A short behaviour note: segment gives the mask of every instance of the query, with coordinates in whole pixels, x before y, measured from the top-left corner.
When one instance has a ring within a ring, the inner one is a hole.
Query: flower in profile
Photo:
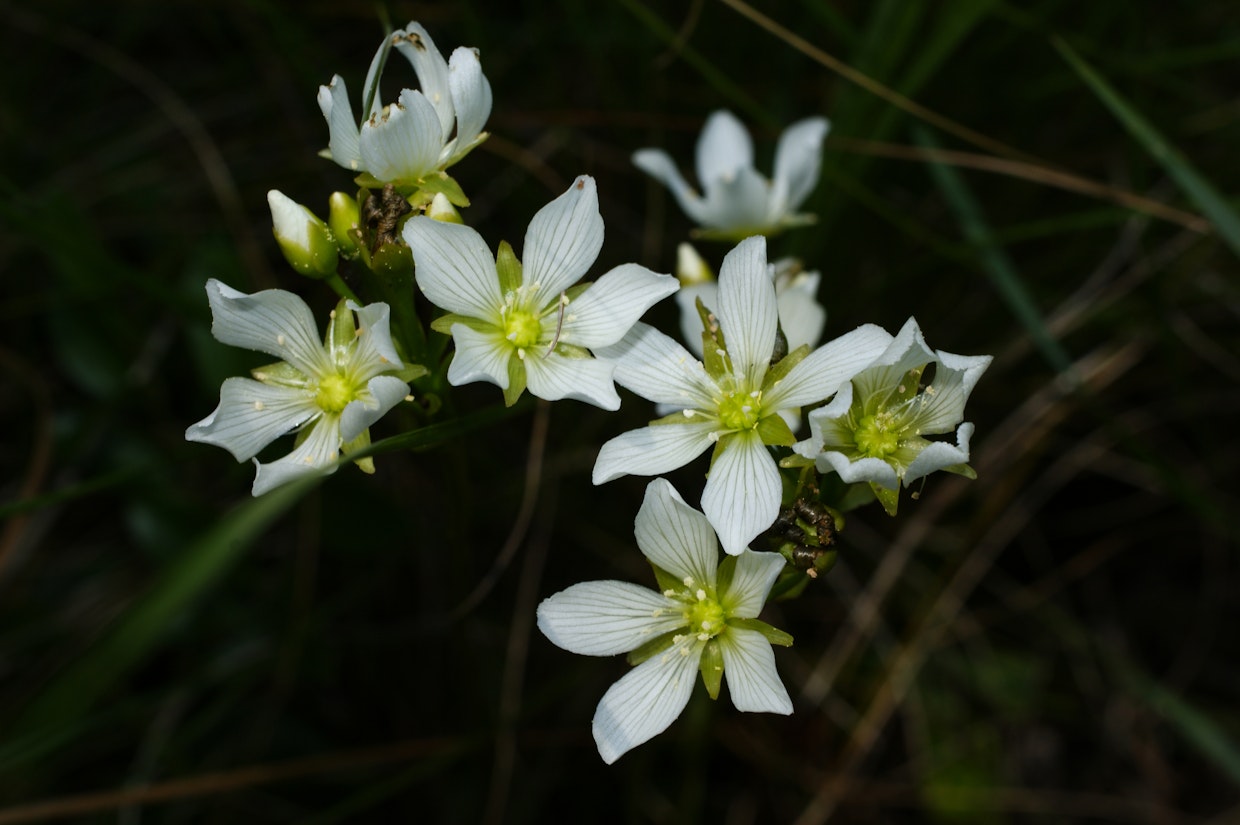
[[[596,259],[603,241],[603,226],[594,179],[584,175],[533,217],[525,236],[522,265],[508,244],[502,242],[495,258],[480,235],[470,227],[416,216],[406,222],[403,235],[414,256],[416,282],[430,301],[450,313],[433,321],[432,328],[452,335],[456,349],[447,377],[453,386],[485,380],[502,388],[507,405],[513,405],[527,387],[534,396],[549,400],[575,398],[609,410],[619,409],[620,401],[613,383],[614,364],[593,357],[589,350],[616,343],[649,307],[679,288],[675,279],[632,263],[618,266],[591,283],[576,285]]]
[[[256,496],[306,473],[333,473],[337,456],[369,445],[369,426],[405,397],[410,389],[404,379],[426,372],[420,367],[405,367],[396,352],[389,331],[389,307],[382,302],[360,307],[350,301],[342,301],[333,313],[324,342],[320,344],[312,312],[300,297],[282,290],[269,290],[247,295],[211,278],[206,287],[213,316],[212,333],[221,342],[282,357],[280,362],[253,370],[254,379],[235,377],[224,380],[218,409],[186,430],[186,439],[224,447],[239,461],[250,459],[278,437],[297,430],[298,436],[293,453],[266,465],[254,459],[257,472],[251,493]],[[373,473],[371,460],[363,459],[358,466]]]
[[[748,552],[719,561],[718,546],[709,522],[701,513],[687,505],[669,482],[658,478],[649,484],[634,525],[637,544],[654,568],[661,592],[621,581],[598,581],[576,584],[544,600],[537,609],[538,627],[553,643],[573,653],[601,656],[627,653],[634,668],[606,691],[593,718],[593,732],[600,755],[607,764],[666,729],[686,707],[698,670],[711,698],[716,699],[725,676],[733,703],[740,711],[792,713],[792,703],[776,671],[772,644],[791,645],[791,636],[756,619],[785,561],[778,553]]]
[[[728,554],[738,554],[777,518],[782,485],[776,463],[767,446],[791,446],[796,440],[784,416],[825,399],[884,350],[892,337],[879,327],[867,324],[813,351],[805,344],[772,364],[777,328],[777,303],[774,286],[767,269],[765,237],[745,239],[725,257],[718,283],[718,299],[711,327],[702,334],[705,361],[699,361],[670,337],[640,322],[615,345],[598,350],[600,356],[616,362],[615,380],[644,398],[679,410],[643,428],[622,434],[602,445],[592,474],[595,485],[629,474],[659,475],[684,465],[713,445],[714,449],[701,507]]]
[[[846,482],[868,482],[888,513],[896,513],[899,487],[940,469],[974,478],[973,470],[967,465],[973,425],[963,421],[965,401],[991,360],[991,356],[962,356],[929,349],[915,320],[910,318],[882,354],[842,386],[832,402],[810,413],[811,437],[794,445],[796,454],[813,460],[820,472],[836,472]],[[956,431],[956,443],[929,440],[926,436],[945,434]]]
[[[372,177],[367,185],[394,183],[400,188],[413,188],[427,176],[455,164],[489,135],[482,131],[492,106],[491,87],[482,72],[477,50],[459,46],[446,62],[422,25],[412,23],[394,33],[381,45],[370,67],[363,91],[363,118],[360,130],[343,79],[336,74],[329,85],[319,88],[318,102],[329,127],[329,157],[340,166]],[[396,102],[385,106],[378,99],[378,85],[391,47],[406,57],[413,66],[421,89],[403,89]]]
[[[815,186],[820,172],[822,145],[830,125],[824,117],[811,117],[792,124],[781,135],[776,152],[773,178],[768,179],[754,169],[753,145],[748,132],[738,119],[729,112],[720,109],[709,116],[699,139],[696,152],[696,173],[702,190],[700,194],[685,181],[672,158],[662,150],[650,148],[639,150],[633,156],[634,164],[669,188],[685,213],[700,227],[698,236],[734,240],[757,234],[772,234],[786,228],[813,222],[813,215],[795,213]]]

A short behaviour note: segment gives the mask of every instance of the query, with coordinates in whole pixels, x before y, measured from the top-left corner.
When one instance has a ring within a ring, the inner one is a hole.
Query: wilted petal
[[[719,294],[716,314],[719,319],[727,349],[736,371],[747,378],[753,388],[759,387],[774,349],[778,319],[774,285],[767,271],[766,238],[756,235],[743,241],[727,254],[722,265],[718,284]]]
[[[622,386],[651,401],[680,408],[713,409],[715,388],[701,363],[670,337],[646,324],[636,323],[620,341],[613,345],[595,348],[595,355],[616,362],[615,380]]]
[[[366,397],[349,402],[341,413],[340,420],[340,435],[344,442],[350,442],[406,397],[409,391],[408,385],[396,377],[384,375],[371,378],[367,385]]]
[[[534,286],[533,306],[544,307],[558,299],[559,294],[581,279],[596,259],[603,243],[604,227],[598,207],[597,191],[594,178],[580,175],[567,191],[539,210],[528,227],[523,248],[523,279],[527,286]]]
[[[677,280],[669,275],[657,274],[638,264],[624,264],[613,269],[604,275],[566,308],[561,338],[564,342],[593,349],[599,347],[614,344],[622,338],[649,307],[676,291],[679,287]]]
[[[717,425],[712,421],[688,421],[684,424],[662,424],[629,431],[606,442],[601,448],[591,478],[596,486],[627,474],[644,475],[658,475],[680,467],[697,457],[713,443],[712,435]]]
[[[503,304],[494,258],[479,234],[470,227],[438,221],[421,216],[409,218],[404,227],[403,237],[411,249],[416,268],[415,277],[419,287],[432,303],[451,312],[485,320],[498,325],[500,321],[500,308]]]
[[[679,579],[691,578],[698,586],[714,584],[718,562],[718,544],[714,532],[705,516],[685,503],[671,483],[658,477],[647,486],[643,502],[635,520],[635,538],[640,549],[651,562]]]
[[[843,481],[850,483],[871,482],[888,489],[898,489],[899,480],[896,470],[883,459],[867,457],[852,459],[838,451],[827,450],[816,454],[816,467],[821,474],[835,470]]]
[[[405,89],[401,92],[398,103],[390,106],[386,110],[363,123],[360,132],[360,150],[364,169],[380,181],[413,181],[436,169],[443,142],[435,109],[421,91]]]
[[[613,383],[614,364],[592,358],[569,358],[554,352],[547,355],[527,353],[525,360],[528,388],[533,395],[548,400],[559,400],[569,398],[587,402],[606,410],[618,410],[621,403]]]
[[[736,628],[729,628],[719,637],[724,663],[724,674],[732,701],[738,710],[750,712],[769,712],[787,715],[792,713],[793,707],[789,696],[776,670],[772,646],[760,632]]]
[[[250,378],[226,378],[221,387],[220,404],[210,415],[188,428],[185,435],[187,440],[211,444],[227,449],[239,462],[251,458],[277,438],[296,429],[321,411],[314,401],[314,393],[287,387],[267,385]]]
[[[725,601],[729,615],[745,618],[756,618],[764,605],[773,583],[785,566],[784,557],[777,553],[745,551],[739,555],[731,584],[726,594],[721,594],[720,599]]]
[[[710,115],[704,126],[696,148],[696,171],[698,179],[704,189],[708,189],[715,180],[730,181],[741,169],[750,169],[754,166],[752,141],[746,129],[736,117],[726,110],[718,110]]]
[[[224,343],[274,355],[310,376],[322,374],[329,366],[312,313],[303,300],[295,294],[281,290],[265,290],[249,295],[238,291],[215,279],[210,279],[205,285],[213,317],[212,334]]]
[[[781,491],[779,474],[774,460],[756,432],[751,430],[732,435],[714,462],[702,495],[702,508],[714,528],[725,551],[733,555],[743,552],[754,538],[773,523],[779,512]]]
[[[632,748],[645,742],[666,729],[682,712],[692,691],[700,658],[700,652],[686,647],[675,647],[640,664],[609,688],[599,703],[593,722],[593,734],[601,756],[609,765]]]
[[[265,465],[255,460],[256,475],[252,488],[252,496],[258,496],[282,484],[312,473],[333,473],[336,468],[336,460],[341,442],[337,423],[334,419],[323,418],[313,424],[305,440],[287,456]]]
[[[683,611],[661,594],[648,588],[625,582],[613,581],[594,581],[574,585],[544,600],[537,608],[538,627],[548,639],[561,648],[582,655],[606,656],[631,651],[658,635],[674,630],[685,625]]]
[[[335,75],[328,86],[320,86],[317,98],[319,106],[329,126],[329,142],[328,147],[332,160],[346,169],[356,171],[360,168],[361,160],[358,124],[353,113],[344,81],[339,75]]]

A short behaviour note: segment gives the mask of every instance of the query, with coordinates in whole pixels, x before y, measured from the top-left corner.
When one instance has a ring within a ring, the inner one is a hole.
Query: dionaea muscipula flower
[[[608,763],[665,730],[685,708],[699,672],[711,698],[716,698],[725,677],[733,703],[739,710],[791,714],[793,705],[776,671],[772,644],[790,645],[793,637],[756,619],[785,560],[779,554],[748,551],[720,562],[716,538],[706,517],[686,504],[668,481],[658,478],[649,484],[635,523],[636,543],[654,568],[660,592],[621,581],[595,581],[574,585],[544,600],[537,609],[538,628],[555,644],[577,654],[604,656],[627,652],[635,668],[613,685],[600,700],[593,722],[593,732],[600,755]]]
[[[765,237],[745,239],[725,257],[718,282],[717,324],[702,334],[705,361],[699,361],[672,338],[640,322],[615,345],[598,350],[599,356],[616,361],[615,381],[646,399],[680,410],[641,429],[622,434],[602,445],[592,474],[595,485],[629,474],[658,475],[682,466],[712,446],[714,450],[702,498],[702,508],[728,554],[738,554],[777,518],[782,493],[778,467],[767,446],[791,446],[796,440],[785,418],[803,407],[823,400],[881,353],[892,337],[878,326],[865,325],[811,352],[805,344],[771,365],[777,334],[777,298],[767,266]]]
[[[441,171],[456,163],[488,136],[482,130],[493,106],[490,86],[482,72],[477,50],[459,46],[446,62],[422,25],[412,22],[382,44],[370,67],[363,91],[363,106],[369,105],[359,128],[343,79],[336,74],[329,85],[320,87],[318,101],[329,127],[329,157],[344,168],[371,176],[370,185],[388,183],[411,188],[432,172]],[[390,47],[401,53],[412,64],[421,89],[402,89],[396,102],[384,106],[378,98],[378,84]]]
[[[709,116],[698,141],[696,153],[696,169],[701,194],[687,183],[671,157],[664,150],[649,148],[640,150],[633,155],[634,164],[669,188],[683,210],[699,227],[698,235],[735,241],[754,234],[772,234],[785,228],[812,222],[813,216],[795,212],[815,187],[820,173],[822,145],[829,127],[826,118],[812,117],[794,123],[781,135],[776,152],[773,178],[768,179],[755,170],[752,139],[739,120],[729,112],[720,110]]]
[[[894,339],[872,364],[855,374],[830,403],[809,414],[811,437],[793,446],[796,453],[815,462],[819,472],[836,472],[846,482],[869,482],[888,513],[896,513],[898,488],[939,469],[974,478],[973,470],[967,465],[973,425],[963,421],[965,401],[991,360],[991,356],[963,356],[929,349],[915,320],[910,318]],[[929,440],[926,436],[946,434],[956,431],[956,443]]]
[[[453,386],[484,380],[503,388],[506,403],[513,405],[527,387],[534,396],[549,400],[575,398],[612,411],[621,405],[613,383],[614,364],[592,357],[590,350],[616,343],[651,305],[677,290],[676,280],[633,263],[617,266],[591,284],[577,284],[598,256],[604,236],[594,179],[582,175],[564,193],[534,215],[525,236],[522,263],[506,242],[493,257],[483,238],[472,228],[416,215],[404,225],[404,237],[414,256],[416,283],[430,301],[450,313],[433,321],[432,328],[452,335],[456,349],[447,376]]]
[[[334,472],[338,455],[369,445],[369,427],[407,395],[409,388],[405,380],[426,372],[422,367],[406,367],[400,360],[389,333],[389,307],[381,302],[360,307],[350,301],[341,301],[333,313],[324,342],[320,343],[312,312],[300,297],[280,289],[244,294],[212,278],[206,287],[213,316],[212,333],[221,342],[273,355],[283,360],[252,371],[253,378],[230,377],[223,382],[218,409],[186,430],[186,439],[224,447],[239,461],[250,459],[278,437],[296,431],[298,435],[293,452],[267,465],[254,460],[257,471],[252,491],[255,496],[307,473]],[[373,471],[369,458],[358,463],[364,470]]]
[[[321,279],[336,273],[338,261],[338,248],[333,234],[325,222],[303,205],[297,203],[277,190],[269,190],[268,201],[272,215],[274,236],[285,258],[296,271],[311,278]]]

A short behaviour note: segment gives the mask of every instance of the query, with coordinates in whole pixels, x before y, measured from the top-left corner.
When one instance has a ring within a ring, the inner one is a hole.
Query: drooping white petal
[[[313,424],[304,441],[287,456],[267,464],[262,464],[255,459],[256,475],[252,488],[252,496],[258,496],[282,484],[311,473],[333,473],[336,468],[336,460],[341,442],[337,422],[334,418],[323,417]]]
[[[523,247],[523,279],[525,286],[534,285],[533,305],[542,308],[558,298],[560,293],[581,279],[596,259],[603,243],[604,226],[598,207],[596,184],[591,176],[579,176],[567,191],[539,210],[529,224]]]
[[[734,555],[741,553],[758,534],[770,527],[778,514],[781,494],[779,474],[775,462],[754,430],[732,434],[712,466],[702,496],[702,509],[717,533],[725,552]]]
[[[311,311],[302,299],[293,293],[281,290],[266,290],[251,294],[242,293],[215,279],[208,279],[206,289],[213,317],[212,334],[224,343],[270,354],[287,362],[309,376],[321,376],[329,367]]]
[[[455,346],[455,352],[448,373],[449,384],[459,386],[477,381],[487,381],[505,389],[509,386],[508,363],[514,352],[499,330],[478,332],[463,324],[452,324],[451,331]]]
[[[844,382],[829,403],[810,412],[808,416],[811,430],[811,437],[792,446],[795,453],[813,459],[825,447],[830,448],[855,447],[855,439],[852,429],[847,426],[845,419],[851,407],[853,398],[853,386],[851,382]]]
[[[682,712],[691,694],[700,660],[700,649],[679,646],[649,659],[636,667],[609,688],[600,701],[593,720],[593,734],[601,756],[609,765],[632,748],[645,742],[666,729]]]
[[[808,355],[764,396],[764,406],[775,408],[799,407],[823,400],[839,389],[840,385],[854,377],[881,355],[891,340],[891,335],[877,325],[867,324],[829,342]]]
[[[439,128],[437,134],[438,142],[437,149],[449,136],[453,127],[455,112],[450,87],[448,66],[426,29],[416,22],[411,22],[405,29],[393,33],[393,46],[407,58],[414,68],[422,92],[435,111]]]
[[[673,339],[650,326],[638,322],[615,345],[595,348],[597,356],[616,362],[615,380],[622,386],[651,401],[680,408],[713,409],[715,387],[702,364]]]
[[[683,611],[663,595],[648,588],[625,582],[608,580],[587,582],[574,585],[544,600],[537,608],[538,627],[548,639],[561,648],[582,655],[606,656],[630,651],[659,635],[686,625]]]
[[[566,307],[561,337],[564,342],[593,349],[599,347],[614,344],[624,336],[649,307],[676,291],[680,287],[675,277],[655,273],[641,265],[631,263],[616,267],[601,277],[580,296]]]
[[[711,114],[705,123],[696,148],[696,171],[699,182],[707,190],[715,180],[728,181],[740,170],[753,167],[753,147],[751,138],[742,123],[732,114],[725,110],[718,110]]]
[[[819,178],[823,143],[830,126],[826,118],[812,117],[797,122],[788,127],[781,136],[776,151],[772,191],[770,220],[777,221],[781,216],[795,211],[814,188]]]
[[[746,618],[756,618],[764,605],[773,583],[785,566],[784,558],[778,553],[745,551],[739,555],[731,584],[726,594],[719,594],[730,616]]]
[[[547,355],[528,352],[525,360],[528,388],[533,395],[548,400],[574,399],[584,401],[604,409],[613,411],[619,409],[621,402],[613,383],[614,367],[612,363],[591,358],[569,358],[554,352]]]
[[[432,303],[451,312],[485,320],[498,325],[503,302],[494,258],[480,235],[470,227],[438,221],[421,216],[415,216],[406,221],[402,235],[411,249],[416,268],[415,277],[419,287]]]
[[[741,168],[728,178],[717,178],[703,184],[704,190],[700,224],[704,227],[728,231],[747,231],[754,232],[769,231],[771,222],[769,218],[770,183],[753,168]]]
[[[976,383],[991,362],[991,356],[964,356],[938,351],[935,356],[938,363],[935,377],[917,400],[923,405],[915,416],[915,425],[923,435],[949,432],[963,419],[965,404]]]
[[[356,344],[351,354],[349,370],[358,380],[368,380],[375,375],[403,368],[403,364],[395,349],[390,332],[390,309],[386,303],[380,302],[361,307],[349,300],[346,307],[357,314],[358,322]]]
[[[825,450],[816,455],[816,467],[821,474],[834,470],[847,483],[872,482],[888,489],[897,489],[899,481],[896,469],[881,459],[869,457],[851,459],[839,451]]]
[[[240,462],[251,458],[277,438],[295,429],[322,411],[315,403],[313,392],[286,387],[269,385],[251,379],[232,377],[222,383],[219,406],[210,415],[188,428],[185,435],[187,440],[211,444],[225,448]]]
[[[697,586],[714,585],[718,563],[718,544],[713,529],[704,515],[686,504],[670,482],[657,477],[647,486],[643,502],[635,519],[635,538],[640,549],[651,562],[679,579],[691,578]]]
[[[672,159],[666,152],[656,149],[643,149],[635,152],[631,159],[634,165],[668,187],[682,209],[691,220],[698,224],[703,224],[706,213],[705,204],[698,192],[686,182]]]
[[[492,93],[490,85],[482,70],[477,50],[460,46],[453,53],[450,60],[448,77],[452,99],[456,109],[457,125],[452,151],[453,158],[467,151],[482,131],[492,109]]]
[[[766,252],[766,238],[755,236],[743,241],[725,256],[720,272],[718,305],[716,312],[735,371],[747,378],[752,388],[759,388],[774,349],[778,319],[774,285],[767,271]]]
[[[947,442],[934,442],[921,451],[905,470],[904,479],[905,485],[932,472],[954,465],[967,463],[969,459],[969,444],[974,428],[973,423],[965,422],[960,425],[957,431],[957,444],[953,445]]]
[[[353,113],[344,81],[339,75],[334,75],[329,85],[319,87],[317,102],[329,126],[329,141],[328,148],[332,160],[344,168],[356,171],[360,168],[361,160],[358,124]]]
[[[592,473],[592,481],[596,486],[627,474],[642,475],[659,475],[680,467],[697,457],[713,443],[712,434],[718,425],[712,421],[688,421],[684,424],[658,424],[627,432],[608,441],[601,448]]]
[[[443,140],[440,134],[438,116],[434,108],[421,91],[406,89],[399,95],[399,102],[363,123],[360,132],[360,150],[364,169],[380,181],[411,181],[421,178],[437,167]]]
[[[398,378],[388,375],[381,375],[370,379],[367,385],[366,397],[355,399],[346,405],[340,416],[340,435],[344,442],[350,442],[406,397],[409,391],[409,386]]]
[[[776,670],[772,646],[761,633],[749,629],[730,628],[719,637],[724,664],[724,675],[732,701],[738,710],[749,712],[768,712],[789,715],[793,709],[790,698]]]

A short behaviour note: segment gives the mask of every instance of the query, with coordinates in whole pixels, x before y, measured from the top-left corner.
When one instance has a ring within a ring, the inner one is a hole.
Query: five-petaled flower
[[[584,175],[533,217],[525,236],[522,265],[509,245],[502,242],[494,259],[482,237],[470,227],[417,216],[406,222],[403,236],[414,254],[416,282],[430,301],[450,313],[434,321],[433,328],[452,335],[456,349],[447,377],[452,385],[488,380],[504,390],[506,403],[513,404],[527,387],[534,396],[549,400],[575,398],[609,410],[619,409],[620,401],[613,383],[614,364],[592,357],[588,351],[617,342],[649,307],[679,288],[673,276],[657,274],[637,264],[619,265],[593,283],[574,286],[597,258],[604,236],[594,179]]]
[[[303,474],[334,471],[338,454],[369,445],[369,427],[409,393],[407,382],[391,374],[399,370],[407,378],[425,371],[403,366],[389,334],[389,307],[382,302],[361,307],[343,300],[334,312],[322,345],[310,309],[298,295],[281,290],[269,290],[247,295],[211,278],[206,287],[213,316],[212,332],[219,341],[281,357],[280,362],[253,370],[254,379],[235,377],[223,381],[218,409],[186,430],[186,439],[217,445],[230,451],[239,462],[250,459],[279,436],[298,430],[296,448],[287,456],[265,465],[254,459],[257,471],[251,492],[256,496]],[[365,458],[362,469],[373,469]]]
[[[598,350],[600,356],[616,361],[616,381],[644,398],[680,411],[604,443],[592,472],[595,485],[629,474],[657,475],[679,468],[714,444],[709,476],[702,495],[702,506],[727,553],[738,554],[777,518],[782,487],[777,467],[766,445],[791,446],[796,440],[784,416],[824,399],[882,352],[891,336],[877,326],[865,325],[813,351],[805,344],[772,365],[777,325],[776,289],[767,270],[765,237],[745,239],[725,257],[718,282],[717,323],[703,333],[705,364],[668,336],[644,324],[637,324],[618,344]]]
[[[537,609],[538,627],[553,643],[573,653],[602,656],[630,652],[629,661],[637,666],[612,686],[600,700],[592,725],[600,756],[609,764],[631,749],[665,730],[686,706],[698,671],[711,697],[716,699],[724,676],[734,705],[740,710],[791,714],[793,705],[775,669],[772,644],[791,645],[792,637],[756,619],[784,562],[777,553],[748,552],[719,561],[718,546],[708,520],[685,503],[670,482],[658,478],[650,483],[634,524],[637,544],[654,568],[661,592],[618,580],[579,583],[544,600]]]
[[[447,62],[422,26],[411,22],[406,28],[392,33],[379,49],[369,69],[363,91],[363,107],[368,106],[359,130],[343,79],[336,74],[329,85],[319,88],[318,102],[329,127],[329,157],[344,168],[370,175],[374,184],[392,183],[411,188],[432,172],[441,171],[459,161],[489,135],[482,131],[492,106],[492,92],[482,72],[477,50],[459,46]],[[397,102],[384,107],[378,97],[379,80],[391,46],[410,60],[422,89],[402,89]]]
[[[814,461],[820,472],[836,471],[845,482],[868,482],[889,514],[897,510],[898,488],[939,469],[973,477],[973,470],[967,466],[973,424],[963,421],[965,401],[991,360],[991,356],[962,356],[929,349],[915,320],[911,317],[874,363],[852,377],[830,403],[810,413],[811,437],[794,445],[794,452]],[[950,433],[955,428],[957,443],[928,440],[925,436]]]
[[[685,181],[672,158],[662,150],[650,148],[639,150],[633,156],[634,164],[669,188],[683,210],[700,227],[699,236],[736,240],[755,234],[772,234],[788,227],[813,222],[813,216],[795,213],[816,185],[820,171],[822,145],[829,127],[826,118],[812,117],[793,123],[781,135],[776,152],[773,179],[768,179],[754,169],[753,145],[749,134],[737,118],[729,112],[720,109],[709,116],[698,141],[696,155],[696,172],[703,193],[698,193]]]

